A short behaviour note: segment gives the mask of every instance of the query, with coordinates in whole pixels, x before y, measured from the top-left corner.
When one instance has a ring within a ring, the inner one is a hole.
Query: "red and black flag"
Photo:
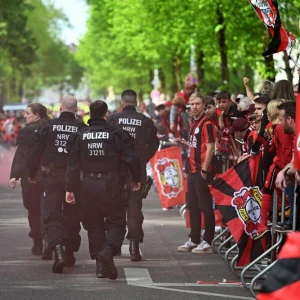
[[[267,274],[267,278],[263,283],[259,293],[256,299],[261,300],[269,300],[273,299],[282,300],[288,299],[289,300],[298,300],[300,297],[299,295],[300,287],[300,232],[288,234],[287,240],[279,254],[278,259],[276,263]]]
[[[171,207],[175,205],[184,204],[186,199],[186,192],[187,188],[183,170],[182,156],[180,147],[171,147],[156,152],[154,156],[150,161],[154,178],[161,203],[163,208]]]
[[[266,248],[265,238],[257,240],[253,240],[257,236],[257,231],[261,216],[261,210],[262,194],[261,190],[263,186],[263,176],[261,158],[261,154],[248,158],[231,168],[223,174],[216,177],[209,187],[217,207],[221,213],[235,241],[238,245],[239,251],[238,265],[243,266],[248,264],[264,252]]]
[[[296,41],[295,36],[284,28],[281,22],[280,16],[278,8],[278,4],[277,0],[248,0],[252,5],[262,22],[267,27],[272,38],[267,51],[266,51],[261,55],[266,56],[283,51],[286,51],[288,55],[289,55],[292,48]]]

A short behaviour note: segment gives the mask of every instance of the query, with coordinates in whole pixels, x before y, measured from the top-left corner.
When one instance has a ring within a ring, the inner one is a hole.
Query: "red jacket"
[[[273,162],[275,164],[280,168],[282,169],[283,168],[291,161],[292,157],[293,148],[294,142],[294,135],[289,135],[285,134],[281,125],[282,124],[278,124],[275,129],[275,133],[271,143],[270,150],[270,152],[276,152],[276,156],[274,157]]]

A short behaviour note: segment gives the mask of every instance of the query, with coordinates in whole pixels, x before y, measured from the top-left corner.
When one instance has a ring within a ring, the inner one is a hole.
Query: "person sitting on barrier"
[[[273,120],[273,124],[277,124],[274,130],[274,136],[272,140],[270,148],[270,153],[275,152],[276,154],[270,167],[265,183],[262,200],[261,209],[261,217],[256,239],[263,237],[266,233],[270,231],[269,227],[267,225],[269,214],[271,210],[272,200],[272,195],[275,189],[277,193],[278,197],[280,203],[282,192],[277,188],[276,190],[275,181],[276,177],[279,171],[283,169],[291,160],[292,156],[292,152],[294,137],[290,135],[284,133],[283,127],[280,123],[278,106],[284,102],[284,100],[273,100],[268,104],[267,111],[268,109],[268,114]]]
[[[296,101],[287,101],[278,106],[279,112],[279,117],[281,121],[281,124],[285,134],[295,135],[295,129],[296,125],[295,121]],[[289,185],[293,187],[292,180],[296,174],[298,177],[298,174],[294,166],[294,155],[291,160],[278,174],[276,178],[276,187],[282,190],[286,189]],[[283,224],[276,224],[274,227],[277,231],[282,232],[286,232],[291,230],[293,217],[294,213],[293,208],[294,208],[292,195],[288,195],[289,198],[290,214],[289,220]],[[294,189],[292,189],[293,193],[294,195]]]
[[[267,96],[261,96],[255,99],[255,114],[259,117],[261,117],[261,123],[260,130],[250,152],[252,156],[256,154],[261,150],[263,150],[263,164],[264,176],[268,175],[269,168],[272,163],[275,154],[269,152],[269,146],[272,140],[274,134],[274,130],[277,124],[273,123],[272,114],[268,116],[267,110],[267,106],[271,99]]]
[[[225,91],[220,91],[217,96],[218,107],[223,113],[221,118],[222,132],[220,140],[220,145],[218,150],[223,154],[223,156],[230,160],[230,167],[238,157],[235,154],[235,149],[236,147],[235,142],[232,136],[229,132],[229,129],[237,118],[242,118],[245,116],[239,111],[238,111],[236,106],[232,106],[232,101],[229,92]],[[228,159],[226,163],[228,164]]]
[[[270,94],[272,90],[274,85],[271,81],[267,80],[265,80],[262,84],[261,90],[260,91],[260,95],[268,95]],[[250,87],[250,80],[246,77],[244,77],[243,80],[246,91],[246,92],[247,97],[254,101],[255,97],[255,96]]]

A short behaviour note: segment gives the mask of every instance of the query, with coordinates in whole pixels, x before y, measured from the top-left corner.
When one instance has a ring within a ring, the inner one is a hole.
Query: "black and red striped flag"
[[[288,234],[287,240],[279,254],[278,259],[276,263],[269,272],[266,279],[263,283],[259,293],[256,299],[261,300],[286,300],[284,299],[293,300],[298,300],[300,297],[299,295],[300,289],[300,233],[298,232]]]
[[[272,38],[267,51],[266,51],[261,55],[266,56],[283,51],[286,51],[288,55],[289,55],[292,48],[296,41],[295,36],[284,28],[281,22],[280,16],[278,8],[278,2],[275,0],[248,0],[252,5],[262,22],[267,27]]]
[[[254,240],[257,234],[258,226],[260,222],[262,196],[263,178],[261,158],[261,154],[248,158],[231,168],[223,174],[216,177],[209,187],[217,207],[221,213],[235,241],[238,245],[239,251],[238,266],[243,266],[248,264],[264,252],[266,248],[265,238],[257,240]]]

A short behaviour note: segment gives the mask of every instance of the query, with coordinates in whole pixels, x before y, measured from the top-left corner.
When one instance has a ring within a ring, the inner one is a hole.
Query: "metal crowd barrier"
[[[275,249],[276,251],[275,245],[279,246],[281,243],[285,234],[285,233],[276,232],[276,230],[274,230],[274,223],[275,225],[274,221],[272,225],[273,230],[273,234],[274,236],[278,235],[277,238],[277,243],[272,247],[271,251],[273,251],[272,259],[272,263],[263,270],[256,275],[252,280],[250,284],[250,290],[253,296],[256,297],[256,292],[259,286],[259,280],[260,280],[266,276],[267,276],[267,272],[275,265],[277,261],[275,255],[274,256]],[[297,183],[295,180],[294,189],[294,193],[293,214],[293,218],[292,231],[296,231],[296,224],[297,218],[296,220],[297,210],[297,197],[296,193]],[[284,214],[285,212],[285,207],[284,203],[285,199],[285,193],[283,192],[282,208],[281,213],[281,221],[283,224],[285,216]],[[273,221],[275,216],[273,212]],[[269,248],[268,251],[270,250]]]
[[[226,264],[230,267],[234,275],[241,278],[241,282],[246,288],[250,290],[253,296],[256,297],[256,290],[262,280],[266,278],[266,274],[273,266],[276,262],[278,249],[282,242],[284,234],[275,231],[273,227],[277,224],[278,216],[278,200],[276,191],[273,192],[273,209],[271,235],[271,247],[248,265],[243,267],[237,267],[237,262],[239,251],[236,243],[232,243],[233,239],[231,235],[228,236],[229,231],[227,227],[220,233],[216,235],[212,243],[213,252],[218,254],[221,258],[225,260]],[[285,217],[285,194],[283,191],[282,197],[281,222],[284,223]],[[295,194],[293,206],[293,231],[295,231],[296,225],[296,196]],[[225,172],[229,166],[228,157],[225,155],[222,159],[223,172]],[[230,248],[224,249],[228,243],[231,243]],[[271,260],[267,259],[271,256]]]
[[[268,272],[276,263],[277,259],[278,248],[282,244],[284,233],[277,232],[273,227],[277,224],[278,216],[278,200],[276,191],[273,192],[273,208],[271,234],[271,246],[261,255],[246,266],[241,267],[237,266],[238,255],[239,253],[238,246],[235,242],[226,225],[221,232],[217,234],[212,242],[212,246],[213,252],[218,254],[232,270],[233,274],[240,278],[243,286],[250,290],[253,296],[256,297],[256,292],[261,282],[265,279]],[[229,167],[230,163],[227,154],[222,157],[222,172],[224,173]],[[285,191],[282,195],[281,222],[284,223],[285,217]],[[293,207],[293,232],[296,228],[296,195],[295,193]],[[187,207],[184,205],[179,208],[179,213],[184,219]],[[295,181],[295,190],[297,185]],[[271,256],[271,260],[267,258]]]
[[[246,278],[250,278],[245,274],[250,275],[246,273],[253,267],[256,268],[259,274],[264,271],[264,269],[269,266],[266,264],[262,264],[261,261],[265,258],[269,256],[270,253],[271,255],[271,260],[273,263],[276,259],[278,246],[281,244],[282,240],[282,234],[277,235],[273,228],[277,223],[278,215],[278,199],[276,191],[274,191],[273,196],[273,212],[272,219],[271,240],[272,244],[270,248],[267,249],[264,253],[254,260],[248,265],[245,267],[241,273],[241,281],[244,286],[249,289],[250,289],[250,285],[251,281],[249,282],[246,281]],[[283,223],[284,219],[285,195],[283,191],[282,196],[282,208],[283,213],[281,216],[281,220]],[[256,273],[252,278],[252,280],[257,277]]]

